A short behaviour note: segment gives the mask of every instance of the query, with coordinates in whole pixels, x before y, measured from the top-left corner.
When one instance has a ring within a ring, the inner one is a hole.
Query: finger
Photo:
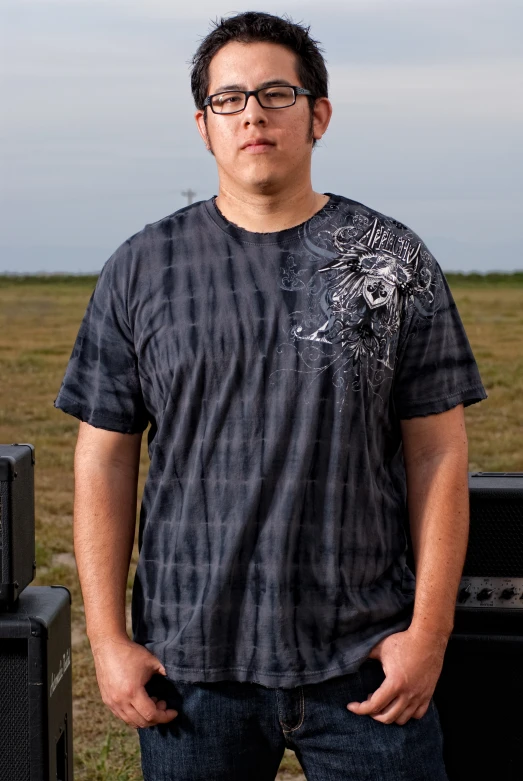
[[[407,703],[403,697],[397,697],[385,708],[379,712],[370,714],[373,719],[384,724],[390,724],[396,721],[397,718],[401,716],[407,706]]]
[[[368,658],[373,659],[381,659],[381,655],[382,643],[384,641],[380,641],[376,646],[372,648],[369,654]]]
[[[390,704],[390,706],[380,713],[372,717],[384,723],[396,723],[402,726],[419,711],[425,713],[428,706],[423,704],[420,707],[419,698],[407,695],[403,695],[402,697],[398,697],[396,702]]]
[[[155,695],[151,695],[151,699],[156,703],[157,708],[158,708],[165,711],[167,707],[166,702],[165,700],[161,700]]]
[[[153,726],[159,723],[165,723],[172,720],[177,714],[177,712],[173,710],[167,711],[155,711],[155,712],[151,719],[147,720],[137,711],[131,703],[129,706],[125,714],[125,722],[134,728],[145,728]]]
[[[138,728],[141,724],[143,720],[139,716],[134,709],[115,707],[110,709],[114,715],[126,724],[134,729]]]
[[[159,710],[167,710],[167,704],[164,700],[160,700],[156,697],[153,695],[151,698],[152,701],[156,703],[156,708]]]
[[[413,716],[416,711],[416,706],[407,706],[405,709],[395,721],[398,725],[402,726],[408,722]]]
[[[430,702],[428,703],[424,703],[417,708],[414,712],[413,714],[413,718],[419,719],[423,717],[426,713],[428,709]]]
[[[158,700],[157,696],[152,695],[151,698],[156,704],[157,709],[164,711],[167,709],[166,701],[164,700]]]
[[[140,715],[142,721],[145,720],[145,725],[150,725],[158,723],[167,723],[177,716],[178,712],[174,709],[161,709],[157,708],[157,704],[148,695],[144,687],[142,687],[132,701],[132,705]]]
[[[175,709],[169,709],[165,708],[165,710],[161,709],[156,711],[154,723],[167,723],[171,721],[178,716],[178,711]]]
[[[375,691],[370,698],[363,702],[350,702],[347,707],[350,711],[359,715],[370,715],[374,713],[378,713],[388,706],[390,702],[398,696],[397,687],[391,683],[386,677],[382,684]]]
[[[135,727],[145,728],[153,725],[152,723],[143,717],[143,715],[139,713],[133,705],[129,702],[126,712],[128,723],[135,725]]]
[[[140,715],[141,721],[145,720],[146,723],[152,723],[157,713],[157,708],[156,703],[147,693],[144,687],[140,687],[137,691],[131,702],[132,705]]]

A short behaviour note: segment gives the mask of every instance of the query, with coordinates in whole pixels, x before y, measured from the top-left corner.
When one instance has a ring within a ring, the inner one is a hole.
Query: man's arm
[[[373,649],[369,657],[381,660],[386,677],[383,683],[365,703],[349,703],[348,708],[357,714],[368,715],[381,722],[404,724],[411,717],[420,718],[425,714],[441,671],[445,650],[453,625],[456,598],[466,553],[469,521],[468,472],[468,449],[465,429],[463,404],[443,413],[401,421],[407,479],[409,516],[416,572],[416,588],[413,618],[408,630],[390,635]]]
[[[96,428],[81,422],[75,453],[74,546],[85,609],[87,633],[92,644],[106,637],[126,639],[125,602],[127,580],[134,539],[136,516],[137,486],[141,434],[128,435]]]
[[[469,527],[468,452],[463,404],[443,414],[401,421],[407,481],[410,528],[416,571],[416,590],[414,611],[411,630],[426,631],[443,636],[447,641],[453,628],[455,604],[466,553]]]
[[[75,458],[74,548],[85,609],[87,633],[91,644],[102,698],[114,714],[135,728],[172,720],[177,711],[166,710],[164,700],[158,703],[148,696],[144,686],[154,673],[167,674],[162,665],[147,649],[131,641],[126,633],[125,604],[127,579],[134,540],[141,434],[124,434],[96,428],[82,421],[80,425]]]

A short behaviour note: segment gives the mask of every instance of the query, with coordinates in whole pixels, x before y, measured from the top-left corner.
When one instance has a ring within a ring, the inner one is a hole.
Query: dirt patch
[[[82,700],[77,698],[73,700],[73,723],[79,718],[85,717],[87,714],[88,708]]]
[[[71,639],[72,647],[76,648],[81,646],[88,641],[88,639],[83,626],[73,625],[71,631]]]
[[[76,561],[73,553],[65,552],[60,553],[52,555],[52,566],[62,565],[76,569]]]

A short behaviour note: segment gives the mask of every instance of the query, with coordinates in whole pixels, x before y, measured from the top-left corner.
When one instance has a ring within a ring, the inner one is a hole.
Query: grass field
[[[78,421],[56,410],[53,406],[82,316],[95,283],[95,277],[0,277],[0,443],[29,442],[35,445],[37,577],[33,585],[64,584],[72,593],[75,778],[79,781],[133,781],[141,779],[137,733],[113,716],[102,703],[98,691],[89,646],[84,630],[84,614],[73,554],[72,533],[73,457]],[[470,277],[448,276],[450,283],[490,398],[466,410],[469,439],[471,471],[523,471],[523,274],[508,276]],[[281,765],[279,778],[299,777],[300,768],[292,752],[286,752]],[[148,467],[147,453],[144,446],[142,450],[139,488],[141,492]],[[137,559],[136,544],[129,579],[128,598]]]

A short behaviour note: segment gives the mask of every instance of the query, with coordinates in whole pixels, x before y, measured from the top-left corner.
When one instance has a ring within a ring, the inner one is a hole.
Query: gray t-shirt
[[[81,326],[55,406],[96,427],[127,433],[148,431],[150,466],[141,504],[138,563],[132,598],[133,638],[160,658],[170,678],[181,681],[237,680],[288,688],[355,671],[380,639],[410,625],[415,579],[406,564],[406,487],[399,421],[477,402],[486,396],[463,326],[441,269],[418,236],[402,224],[352,200],[331,194],[322,210],[302,225],[272,233],[252,233],[225,220],[212,199],[189,206],[144,228],[122,244],[104,265]]]

